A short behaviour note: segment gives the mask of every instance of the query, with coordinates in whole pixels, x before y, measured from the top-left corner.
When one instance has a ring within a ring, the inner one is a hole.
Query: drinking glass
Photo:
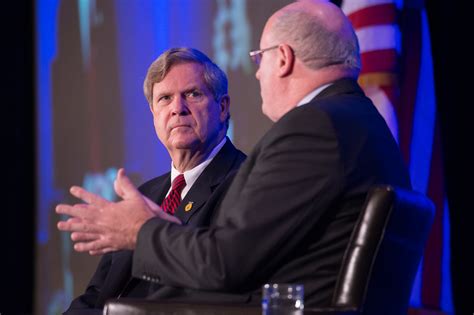
[[[262,291],[262,315],[302,315],[304,307],[304,288],[302,284],[281,284],[274,283],[270,284],[264,284]]]

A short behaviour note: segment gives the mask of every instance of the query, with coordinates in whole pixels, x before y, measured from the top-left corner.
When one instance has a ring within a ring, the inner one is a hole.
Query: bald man
[[[357,84],[360,62],[358,42],[350,23],[338,7],[324,1],[300,1],[282,8],[267,21],[260,40],[260,49],[249,54],[259,67],[256,76],[261,86],[262,112],[276,123],[259,142],[238,172],[210,227],[198,229],[183,227],[156,217],[144,222],[138,234],[138,242],[144,245],[134,250],[146,258],[133,264],[133,276],[139,277],[147,276],[162,284],[181,288],[181,293],[172,297],[174,301],[260,303],[262,285],[266,283],[303,283],[305,292],[305,307],[329,306],[345,250],[368,191],[374,184],[388,184],[410,188],[409,177],[397,145],[382,117]],[[143,242],[152,238],[156,244]]]

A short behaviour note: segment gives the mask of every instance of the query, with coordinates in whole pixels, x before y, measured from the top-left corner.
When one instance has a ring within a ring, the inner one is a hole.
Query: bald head
[[[360,70],[360,59],[358,42],[354,31],[348,19],[338,7],[328,2],[319,0],[303,0],[286,6],[278,11],[267,21],[260,40],[260,64],[255,76],[259,80],[262,99],[262,112],[272,120],[276,121],[297,105],[306,96],[317,88],[344,78],[357,78]]]
[[[335,5],[330,2],[322,0],[300,0],[288,5],[277,12],[276,14],[281,14],[290,11],[303,11],[313,16],[318,19],[327,26],[330,30],[337,31],[347,20],[347,19],[342,11]]]
[[[296,56],[309,68],[315,70],[331,66],[335,66],[345,68],[352,71],[357,77],[360,67],[360,63],[359,48],[357,38],[350,22],[341,10],[335,5],[329,2],[320,0],[301,0],[297,2],[289,4],[275,13],[268,21],[264,31],[271,41],[277,44],[286,43],[292,47]]]

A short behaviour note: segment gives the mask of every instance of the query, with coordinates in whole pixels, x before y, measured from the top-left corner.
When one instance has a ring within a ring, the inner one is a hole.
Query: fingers
[[[118,180],[119,174],[120,173],[124,174],[124,169],[122,168],[120,168],[117,173],[116,179],[114,181],[114,189],[117,195],[123,199],[125,195],[125,194]]]
[[[152,213],[164,220],[181,225],[182,225],[182,223],[178,218],[163,211],[161,207],[144,195],[143,197],[147,205],[150,209]]]
[[[77,220],[69,220],[65,221],[61,221],[57,223],[58,230],[72,232],[94,233],[98,233],[102,232],[102,229],[98,226],[94,224],[90,223],[85,223],[85,222],[81,220],[78,223]]]
[[[81,187],[77,186],[72,186],[70,189],[70,193],[74,196],[80,199],[89,204],[95,205],[101,207],[107,206],[106,205],[110,202],[96,194],[89,192]]]
[[[124,194],[123,190],[119,184],[117,179],[115,180],[114,181],[114,190],[119,197],[123,199],[125,198],[125,192]]]
[[[65,221],[68,222],[74,223],[78,223],[82,222],[82,219],[73,217],[71,218],[69,218]]]
[[[153,214],[164,220],[181,225],[182,225],[182,223],[178,218],[163,211],[161,207],[144,195],[143,198]]]
[[[78,251],[79,252],[91,252],[95,255],[116,250],[115,248],[110,247],[110,243],[109,245],[105,240],[101,239],[89,242],[79,242],[74,244],[74,250]]]
[[[156,214],[160,211],[162,211],[162,209],[154,202],[152,200],[145,196],[143,196],[144,199],[147,205],[151,210],[154,214]]]
[[[157,216],[164,220],[169,221],[167,222],[175,223],[181,225],[182,225],[182,222],[176,217],[167,213],[160,209],[160,210],[161,211],[157,212]]]
[[[141,197],[142,195],[131,181],[125,174],[124,168],[120,168],[117,174],[117,178],[114,184],[114,186],[116,193],[124,199],[130,199],[136,197]]]
[[[73,232],[71,235],[71,240],[75,242],[87,242],[94,241],[100,239],[101,236],[99,234],[93,233],[77,232]]]
[[[63,214],[80,219],[86,219],[91,221],[95,220],[94,219],[97,215],[98,209],[95,207],[89,205],[83,204],[78,204],[71,206],[72,205],[60,204],[56,207],[56,213],[61,214]]]

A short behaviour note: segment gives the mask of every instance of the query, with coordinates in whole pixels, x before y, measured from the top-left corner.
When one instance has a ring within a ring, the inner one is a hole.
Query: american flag
[[[438,310],[447,313],[453,313],[449,258],[450,254],[449,239],[449,216],[444,184],[441,141],[438,118],[436,114],[436,105],[430,41],[427,19],[423,1],[408,1],[402,6],[398,0],[344,0],[340,6],[352,22],[358,36],[361,51],[362,69],[359,82],[385,119],[400,147],[405,160],[409,168],[414,189],[426,194],[434,203],[436,207],[435,218],[420,267],[413,287],[411,302],[411,314],[423,314],[422,309]]]

